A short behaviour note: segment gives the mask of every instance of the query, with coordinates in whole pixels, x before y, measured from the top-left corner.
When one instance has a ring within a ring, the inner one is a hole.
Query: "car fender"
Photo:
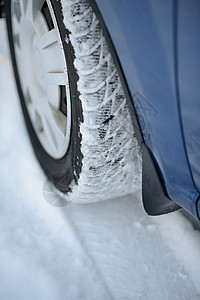
[[[167,210],[167,199],[172,199],[179,205],[185,208],[196,217],[198,217],[196,206],[199,194],[194,185],[189,166],[184,142],[180,119],[180,113],[177,98],[177,92],[175,67],[176,63],[175,48],[176,32],[175,27],[176,23],[175,6],[177,1],[143,0],[145,1],[119,0],[110,0],[106,1],[100,0],[90,0],[91,4],[98,12],[99,17],[106,26],[111,43],[117,58],[119,67],[123,70],[122,74],[128,91],[129,97],[134,105],[133,114],[136,113],[136,118],[133,116],[133,123],[137,133],[138,139],[143,149],[143,196],[144,206],[149,214],[155,214],[167,212],[172,210],[171,204]],[[158,193],[154,193],[155,189],[155,183],[157,177],[163,190],[158,198]],[[147,161],[153,163],[156,174],[149,176],[149,170]],[[161,197],[161,194],[168,197]],[[164,204],[161,199],[165,199]],[[175,210],[178,205],[174,205]],[[158,208],[160,202],[161,208]]]

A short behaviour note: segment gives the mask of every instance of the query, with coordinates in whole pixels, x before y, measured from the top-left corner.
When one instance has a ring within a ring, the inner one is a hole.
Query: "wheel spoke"
[[[34,17],[33,23],[34,25],[34,27],[38,35],[38,36],[42,37],[45,33],[49,31],[48,26],[45,20],[45,18],[41,11],[37,11]]]
[[[37,12],[41,10],[44,3],[44,0],[24,0],[26,3],[26,8],[25,13],[27,17],[30,21],[33,21],[35,16]]]
[[[41,117],[39,113],[38,114],[37,110],[35,110],[35,119],[36,127],[36,131],[42,133],[40,132],[44,132],[43,129]]]
[[[26,99],[25,99],[27,104],[27,108],[30,116],[33,123],[34,125],[36,122],[36,109],[33,103],[29,102],[31,100],[28,98],[28,94]]]
[[[59,119],[62,118],[62,114],[58,112],[54,112],[52,108],[48,104],[45,106],[44,115],[42,118],[42,120],[44,127],[43,127],[46,134],[51,144],[52,145],[57,149],[58,149],[63,146],[64,141],[65,139],[65,135],[63,131],[63,129],[61,125],[65,125],[61,122],[64,121]]]
[[[14,14],[13,14],[18,20],[19,22],[21,18],[21,10],[19,0],[15,0],[13,3],[13,10]]]
[[[47,119],[43,116],[41,120],[42,120],[42,124],[43,130],[44,136],[45,134],[44,138],[46,138],[51,148],[53,148],[53,151],[56,151],[56,143],[55,138],[50,125]]]
[[[30,104],[28,108],[30,116],[34,123],[35,121],[36,115],[36,111],[34,106],[31,104],[31,106]]]
[[[47,32],[40,38],[39,45],[41,50],[42,50],[50,46],[58,41],[58,39],[56,29],[53,29]]]
[[[29,105],[33,104],[32,98],[31,98],[28,87],[26,89],[26,94],[25,101],[26,99],[26,104]]]
[[[20,23],[19,20],[18,20],[16,15],[14,13],[12,20],[13,30],[15,34],[19,34]]]
[[[26,8],[25,13],[27,18],[28,17],[29,20],[32,21],[33,21],[33,2],[35,1],[31,0],[24,0],[26,3]]]
[[[66,85],[66,80],[65,73],[63,72],[58,72],[60,73],[54,72],[51,72],[47,73],[47,81],[49,84],[56,85]]]
[[[60,98],[59,87],[54,85],[48,85],[47,88],[47,99],[50,104],[56,109],[59,110],[60,106]]]
[[[26,0],[19,0],[19,2],[21,14],[22,18],[25,14],[26,6]]]
[[[20,48],[20,43],[19,34],[15,34],[14,33],[13,38],[16,48],[17,46],[19,50]]]

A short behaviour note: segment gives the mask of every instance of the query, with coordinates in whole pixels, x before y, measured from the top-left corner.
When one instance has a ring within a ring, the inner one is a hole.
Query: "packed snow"
[[[157,217],[150,217],[146,215],[142,207],[140,193],[122,198],[100,203],[85,205],[71,204],[61,208],[57,208],[51,205],[44,199],[42,191],[46,179],[33,153],[24,124],[12,72],[12,68],[7,46],[4,22],[0,21],[0,28],[0,165],[0,299],[27,299],[32,300],[49,299],[75,299],[99,300],[115,299],[119,300],[148,299],[156,300],[173,299],[200,299],[200,231],[195,231],[189,221],[178,212],[168,215]]]
[[[98,19],[88,1],[88,0],[77,2],[69,0],[61,0],[64,25],[70,33],[66,40],[73,46],[75,57],[74,63],[78,76],[77,88],[79,92],[84,119],[80,124],[82,161],[82,167],[78,181],[78,187],[74,185],[74,187],[68,197],[77,203],[91,203],[126,195],[138,191],[141,187],[142,164],[140,147],[139,147],[131,120],[131,117],[122,85],[103,32]],[[106,121],[112,116],[109,122]]]

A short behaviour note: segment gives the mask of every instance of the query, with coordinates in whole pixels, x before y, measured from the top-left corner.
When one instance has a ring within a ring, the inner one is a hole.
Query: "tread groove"
[[[81,149],[83,156],[83,161],[82,171],[78,180],[78,186],[76,186],[70,195],[70,200],[79,203],[88,203],[122,196],[136,192],[141,186],[141,153],[132,124],[131,118],[122,85],[103,33],[98,20],[94,12],[87,14],[86,11],[90,12],[90,7],[87,0],[83,0],[77,5],[77,1],[67,0],[61,0],[65,26],[70,32],[69,38],[74,49],[75,55],[75,60],[74,64],[79,77],[78,84],[78,89],[83,110],[84,122],[80,125],[80,129],[82,137]],[[84,8],[87,8],[84,13]]]

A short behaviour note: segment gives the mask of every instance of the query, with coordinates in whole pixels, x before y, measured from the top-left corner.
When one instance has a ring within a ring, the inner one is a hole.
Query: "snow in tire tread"
[[[75,53],[75,59],[74,64],[79,77],[78,82],[78,89],[83,110],[84,121],[80,126],[80,131],[82,136],[81,147],[81,151],[83,155],[82,168],[77,184],[72,184],[72,192],[66,197],[69,197],[68,201],[73,201],[79,203],[87,203],[99,201],[126,195],[134,192],[140,189],[141,179],[141,155],[140,151],[133,127],[123,88],[98,19],[89,4],[87,0],[61,0],[64,24],[70,33],[69,38]]]

